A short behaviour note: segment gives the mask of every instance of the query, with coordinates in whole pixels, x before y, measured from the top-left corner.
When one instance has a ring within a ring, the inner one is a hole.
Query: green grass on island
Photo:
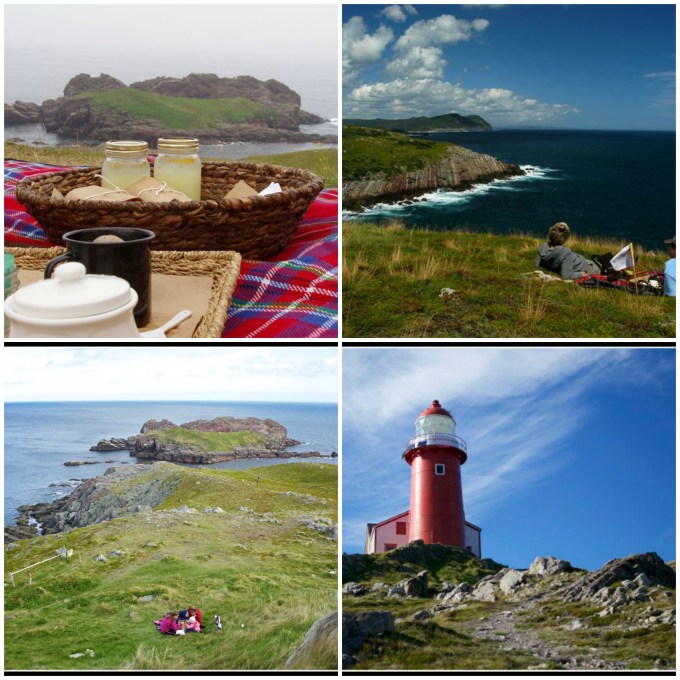
[[[636,295],[609,289],[585,289],[572,282],[538,280],[534,274],[537,249],[544,239],[526,235],[495,235],[458,229],[444,232],[406,229],[399,221],[380,226],[353,221],[343,224],[343,337],[483,338],[512,337],[597,338],[675,338],[675,298]],[[617,252],[624,244],[600,238],[573,237],[568,244],[574,251],[589,257],[594,253]],[[663,271],[667,255],[661,251],[648,251],[635,245],[637,265],[644,269]],[[444,299],[439,297],[442,288],[451,288],[456,292]]]
[[[224,432],[206,432],[179,427],[158,431],[151,431],[146,434],[154,436],[159,444],[163,444],[171,442],[192,447],[202,452],[226,452],[238,447],[244,447],[263,444],[268,441],[268,437],[258,433],[250,431]]]
[[[238,123],[268,119],[275,119],[278,115],[276,110],[266,107],[260,103],[243,97],[234,97],[215,99],[210,99],[167,96],[126,87],[117,89],[94,93],[90,92],[77,95],[73,99],[86,99],[92,102],[96,110],[116,110],[125,112],[138,119],[150,119],[174,129],[189,129],[196,130],[213,128],[220,123]]]
[[[103,144],[95,147],[73,146],[34,146],[5,141],[5,157],[31,162],[37,162],[68,166],[101,166],[104,158]],[[245,162],[266,163],[288,167],[297,167],[305,169],[322,177],[326,188],[338,187],[338,148],[321,148],[311,150],[269,155],[256,155],[243,159]],[[208,161],[229,161],[224,158],[203,158]]]
[[[376,129],[351,126],[342,126],[343,181],[359,180],[376,175],[390,176],[402,172],[417,170],[447,157],[453,144],[446,142],[434,142],[429,140],[409,137],[405,134]]]
[[[110,670],[245,670],[282,668],[314,622],[337,609],[337,542],[301,521],[306,517],[325,518],[337,523],[337,467],[329,464],[296,463],[233,471],[185,467],[158,462],[129,483],[166,483],[176,489],[155,509],[70,531],[18,541],[17,548],[5,552],[5,614],[4,637],[5,669],[85,671]],[[207,633],[173,637],[160,635],[153,622],[172,609],[185,608],[192,603],[202,611]],[[306,668],[337,669],[337,647],[319,648],[302,663]],[[52,557],[61,546],[74,551],[69,559],[58,558],[13,576],[17,587],[12,587],[7,573]],[[182,504],[196,509],[195,513],[176,512]],[[220,613],[223,631],[217,630],[212,621]],[[203,512],[207,506],[223,508],[223,513]],[[90,649],[95,656],[69,657]],[[100,553],[106,557],[106,562],[95,561]],[[122,556],[111,555],[112,550],[122,551]]]

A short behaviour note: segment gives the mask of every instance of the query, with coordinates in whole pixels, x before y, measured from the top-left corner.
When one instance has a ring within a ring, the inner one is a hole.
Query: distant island
[[[382,129],[401,132],[415,133],[448,132],[491,131],[492,127],[485,119],[477,115],[463,116],[456,113],[449,113],[432,117],[413,117],[405,119],[344,119],[344,124]]]
[[[368,127],[343,125],[343,207],[353,210],[380,202],[393,202],[408,201],[425,193],[439,189],[464,190],[476,184],[525,174],[518,165],[504,163],[488,155],[477,153],[455,144],[415,138],[403,133]]]
[[[103,439],[89,449],[93,451],[108,452],[119,450],[128,450],[131,456],[142,459],[199,464],[210,464],[251,458],[336,457],[336,452],[324,454],[317,451],[299,452],[288,452],[287,448],[299,446],[302,442],[288,437],[286,428],[275,420],[250,417],[241,419],[228,416],[207,420],[197,420],[178,425],[166,419],[146,421],[138,434],[123,438]]]
[[[5,105],[5,126],[42,123],[47,131],[64,137],[105,141],[111,139],[142,139],[154,146],[159,137],[197,137],[204,143],[227,143],[235,141],[262,142],[306,142],[337,143],[337,137],[330,135],[312,135],[300,131],[300,126],[324,123],[324,119],[301,109],[301,98],[297,93],[281,82],[272,79],[264,81],[248,76],[225,78],[212,74],[191,74],[183,78],[158,77],[128,85],[106,73],[95,77],[88,74],[78,74],[66,84],[63,97],[46,100],[41,104],[19,101]]]

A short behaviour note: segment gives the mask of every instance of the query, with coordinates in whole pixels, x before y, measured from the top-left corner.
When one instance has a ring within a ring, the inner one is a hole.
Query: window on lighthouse
[[[445,475],[445,464],[436,464],[435,467],[435,475],[441,476]]]

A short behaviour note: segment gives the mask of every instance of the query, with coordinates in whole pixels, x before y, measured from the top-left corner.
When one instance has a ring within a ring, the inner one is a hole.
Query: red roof
[[[423,417],[433,415],[443,415],[452,418],[451,414],[445,409],[441,406],[438,400],[434,400],[431,405],[431,406],[421,412],[419,417]]]

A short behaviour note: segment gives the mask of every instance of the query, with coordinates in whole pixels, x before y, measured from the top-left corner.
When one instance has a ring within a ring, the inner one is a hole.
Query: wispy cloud
[[[396,23],[400,23],[406,21],[409,15],[416,15],[418,10],[412,5],[407,4],[405,5],[391,5],[382,10],[379,14],[387,19]]]
[[[659,108],[670,109],[675,110],[676,94],[676,71],[668,71],[652,72],[644,74],[643,78],[650,79],[655,98],[654,105]]]
[[[405,440],[413,434],[413,423],[419,411],[437,397],[459,421],[459,434],[468,441],[470,459],[463,470],[466,512],[471,521],[481,521],[512,497],[553,474],[560,467],[568,464],[589,445],[585,438],[577,451],[573,446],[574,437],[591,416],[582,398],[600,384],[609,384],[614,391],[628,389],[631,385],[654,384],[658,374],[672,370],[672,357],[656,363],[653,370],[627,349],[545,348],[380,348],[345,348],[343,355],[343,485],[347,519],[352,525],[344,540],[347,547],[352,536],[362,539],[350,549],[360,549],[366,521],[379,521],[408,508],[410,470],[400,457]]]

